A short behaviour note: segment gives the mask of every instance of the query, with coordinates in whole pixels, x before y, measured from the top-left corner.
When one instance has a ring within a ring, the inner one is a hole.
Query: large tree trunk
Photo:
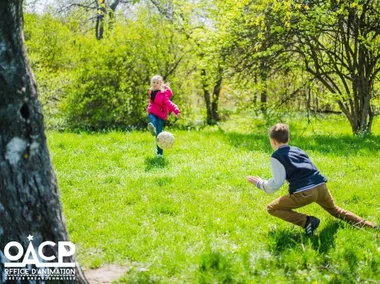
[[[353,134],[358,135],[363,134],[367,134],[371,133],[372,124],[374,116],[372,109],[371,102],[371,94],[373,91],[373,85],[371,81],[363,75],[357,76],[353,75],[353,79],[351,82],[352,90],[352,94],[350,99],[346,102],[339,99],[337,101],[342,111],[350,122],[351,127]]]
[[[364,133],[371,133],[371,129],[373,117],[373,114],[371,110],[371,93],[373,89],[372,83],[367,77],[363,71],[365,68],[364,63],[360,62],[359,67],[359,76],[354,76],[354,79],[352,81],[352,87],[354,95],[355,101],[355,106],[352,111],[353,115],[352,114],[353,119],[350,121],[353,133],[357,134]]]
[[[371,133],[372,124],[374,116],[372,111],[371,108],[370,103],[368,98],[364,98],[367,102],[357,111],[353,112],[348,115],[345,113],[350,123],[352,130],[352,132],[356,135],[364,134],[368,134]]]
[[[0,283],[5,282],[4,275],[4,263],[10,261],[4,258],[6,244],[12,241],[20,243],[26,252],[29,242],[27,238],[29,234],[34,237],[32,244],[36,249],[42,242],[49,241],[56,243],[69,240],[60,202],[56,178],[51,163],[44,131],[43,118],[35,81],[27,60],[23,37],[22,0],[0,0],[0,7],[0,147],[0,271]],[[88,283],[75,259],[73,255],[64,262],[76,262],[76,280],[64,280],[55,282],[62,283]],[[57,246],[46,246],[45,255],[58,257]]]

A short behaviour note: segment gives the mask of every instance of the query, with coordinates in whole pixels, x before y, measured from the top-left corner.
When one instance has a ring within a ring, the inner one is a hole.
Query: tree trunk
[[[219,70],[218,79],[214,87],[213,96],[211,106],[211,118],[214,123],[220,121],[219,112],[218,114],[219,99],[221,92],[223,77],[222,79],[222,74],[223,70]]]
[[[120,0],[116,0],[112,1],[110,5],[110,8],[114,14],[115,12],[117,7],[120,2]]]
[[[373,85],[371,81],[365,76],[363,71],[361,71],[365,69],[365,66],[359,63],[357,75],[355,74],[352,75],[353,78],[351,83],[353,95],[349,105],[339,101],[339,106],[345,114],[349,121],[352,129],[353,134],[357,135],[362,134],[366,134],[371,133],[371,130],[373,118],[373,114],[370,103],[371,99],[371,93],[373,89]]]
[[[110,7],[110,11],[108,12],[109,20],[109,29],[112,30],[114,26],[115,22],[115,17],[116,9],[120,2],[120,0],[115,0],[111,2]]]
[[[353,133],[356,135],[363,134],[367,134],[371,133],[371,130],[373,118],[373,114],[371,109],[370,100],[370,95],[368,94],[369,90],[362,89],[361,87],[358,91],[357,89],[359,100],[355,102],[358,104],[358,108],[354,110],[351,110],[351,115],[347,117],[349,119]]]
[[[266,111],[267,107],[267,94],[266,90],[261,90],[260,98],[261,106],[261,111],[264,112]]]
[[[96,28],[95,26],[96,32],[96,37],[99,41],[100,40],[103,38],[104,30],[104,18],[106,11],[105,4],[105,0],[99,0],[97,3],[98,6],[97,11]]]
[[[266,63],[261,62],[260,65],[261,66],[260,69],[261,69],[259,73],[260,79],[261,84],[264,84],[265,85],[264,89],[263,86],[260,91],[261,112],[264,113],[266,113],[267,109],[267,85],[268,73],[268,69],[265,64]]]
[[[205,69],[202,69],[201,71],[202,85],[203,93],[206,106],[206,112],[207,110],[206,116],[206,121],[208,125],[210,125],[214,124],[213,122],[212,115],[211,96],[210,94],[208,81],[207,78],[207,74]]]
[[[23,35],[22,0],[0,0],[0,146],[0,283],[4,283],[4,264],[9,261],[4,257],[5,252],[4,248],[10,241],[15,241],[21,244],[25,252],[29,243],[27,237],[30,233],[34,238],[32,244],[36,249],[42,242],[49,241],[56,243],[69,240],[60,202],[56,178],[50,160],[44,129],[42,112],[38,96],[36,84],[27,59]],[[87,283],[85,278],[75,258],[72,256],[64,260],[76,263],[76,280],[60,280],[56,283]],[[49,246],[48,255],[58,257],[57,246]]]

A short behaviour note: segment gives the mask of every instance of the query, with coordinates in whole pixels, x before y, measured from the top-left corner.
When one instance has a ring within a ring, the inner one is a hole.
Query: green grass
[[[99,134],[48,132],[48,142],[59,184],[67,226],[72,240],[76,244],[78,260],[86,268],[95,268],[107,263],[127,265],[129,270],[119,282],[126,283],[370,283],[380,282],[380,239],[373,231],[353,228],[335,219],[314,204],[299,210],[319,217],[322,221],[316,235],[308,240],[301,229],[269,215],[266,211],[266,204],[287,192],[285,186],[274,195],[267,195],[246,182],[245,175],[258,175],[269,179],[271,171],[269,161],[271,151],[266,132],[267,125],[259,120],[246,121],[242,118],[218,128],[206,128],[200,131],[180,131],[169,129],[176,137],[174,150],[166,151],[164,160],[156,159],[154,139],[148,132],[115,132]],[[352,137],[347,122],[341,117],[314,120],[308,127],[303,121],[291,122],[292,144],[305,149],[322,173],[329,178],[328,185],[338,205],[379,224],[380,196],[380,119],[374,121],[374,135],[367,137]]]

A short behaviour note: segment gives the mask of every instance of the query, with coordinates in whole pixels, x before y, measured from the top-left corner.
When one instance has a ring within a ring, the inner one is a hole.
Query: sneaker
[[[155,157],[159,158],[163,158],[163,154],[157,154],[157,156]]]
[[[307,219],[305,227],[305,232],[306,236],[312,236],[314,232],[317,228],[319,225],[320,221],[321,220],[317,218],[312,216],[307,216]]]
[[[149,122],[147,126],[148,129],[150,133],[154,136],[156,136],[156,129],[154,125],[150,122]]]

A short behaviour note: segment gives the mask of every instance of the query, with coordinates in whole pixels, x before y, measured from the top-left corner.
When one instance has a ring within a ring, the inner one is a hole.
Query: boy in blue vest
[[[298,148],[288,145],[289,137],[289,129],[287,124],[276,124],[269,130],[270,143],[274,151],[271,157],[271,164],[273,177],[268,180],[264,180],[259,177],[247,176],[246,179],[253,184],[267,193],[273,193],[279,189],[286,180],[289,184],[289,194],[276,199],[267,206],[268,213],[289,222],[304,228],[307,236],[311,236],[320,223],[318,218],[293,211],[293,209],[299,208],[309,204],[315,202],[332,215],[356,226],[375,228],[376,226],[371,222],[367,221],[353,213],[338,207],[335,203],[326,185],[327,180],[319,171],[309,158],[305,152]]]

